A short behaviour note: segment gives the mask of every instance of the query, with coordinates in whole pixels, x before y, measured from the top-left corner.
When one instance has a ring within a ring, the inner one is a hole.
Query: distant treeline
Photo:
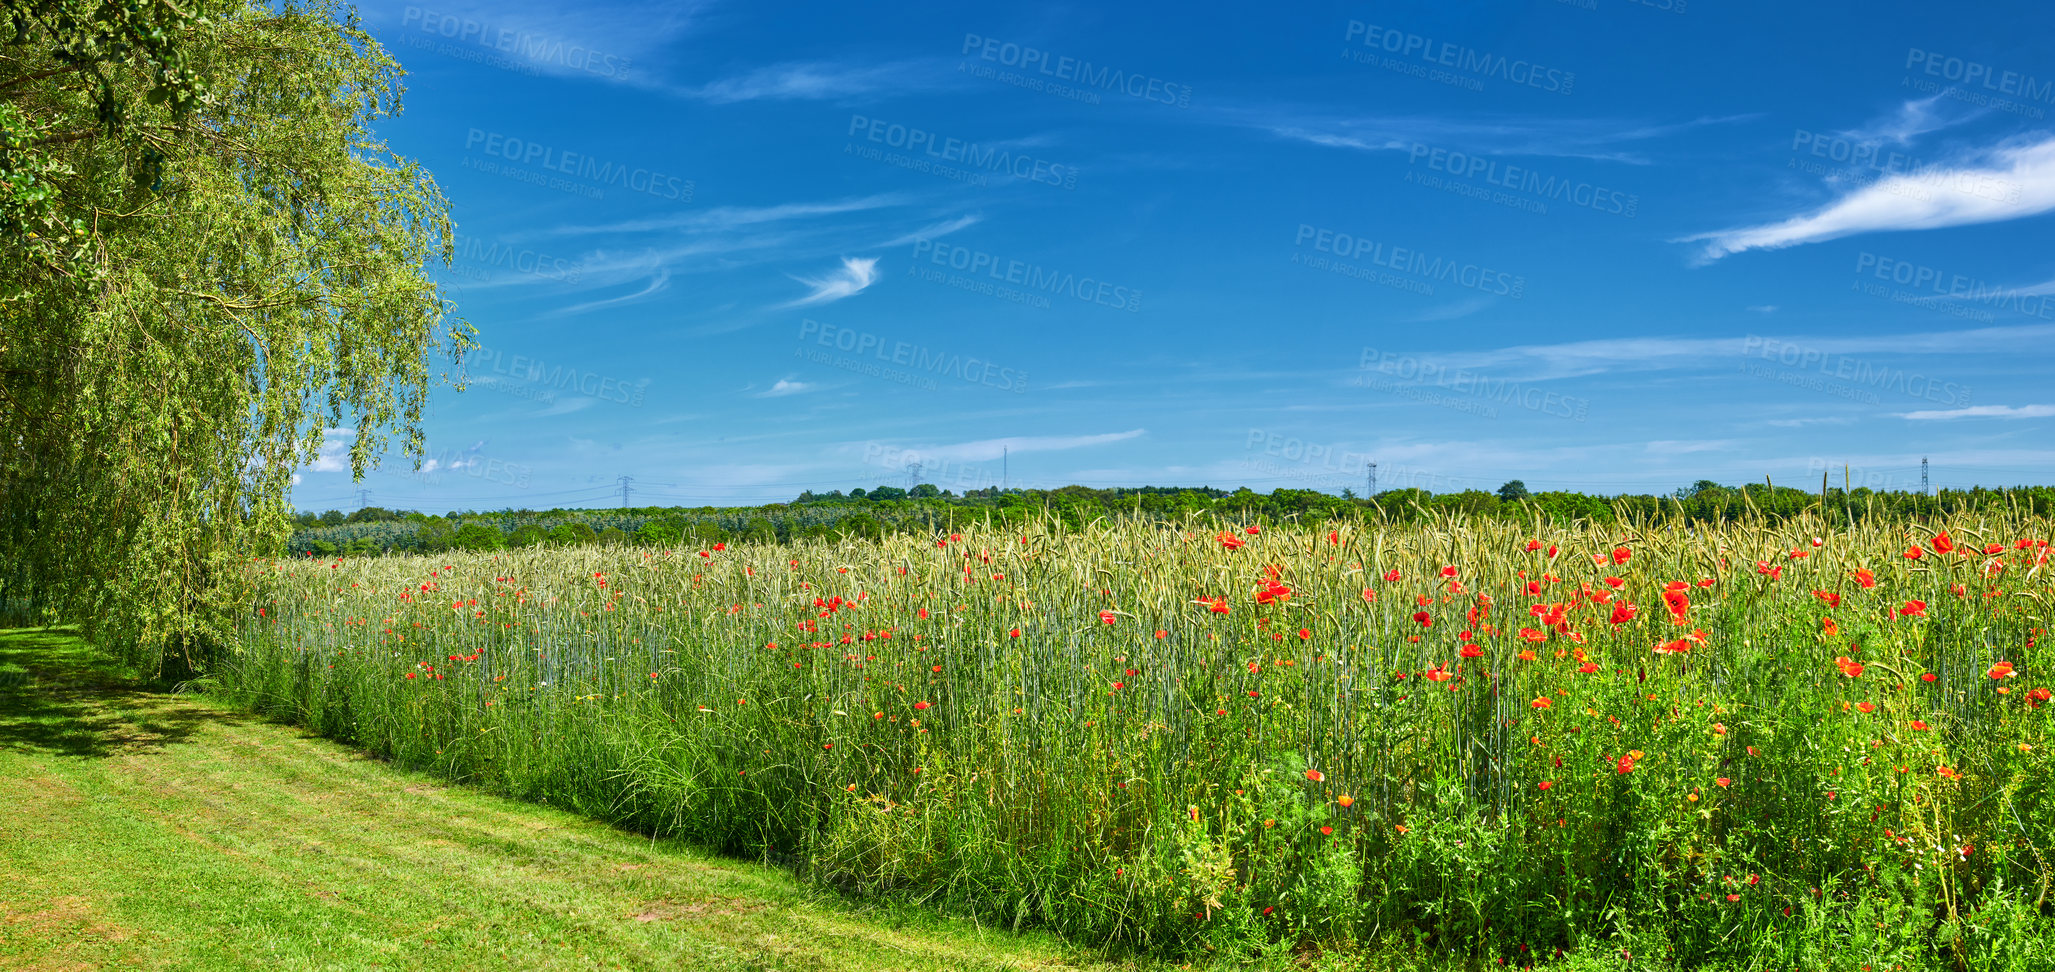
[[[1176,487],[1094,489],[1075,485],[1052,490],[974,490],[958,495],[927,485],[802,494],[793,502],[750,507],[650,507],[607,510],[554,509],[450,512],[440,516],[370,507],[351,512],[303,513],[287,548],[292,556],[474,550],[603,543],[702,548],[718,543],[779,542],[846,535],[875,538],[889,533],[938,531],[986,521],[1018,522],[1051,518],[1074,529],[1100,517],[1135,515],[1169,520],[1192,516],[1242,523],[1343,520],[1403,523],[1439,516],[1480,516],[1561,521],[1678,518],[1686,522],[1728,522],[1756,518],[1772,522],[1813,510],[1857,520],[1870,518],[1931,519],[1985,509],[2016,508],[2044,516],[2055,512],[2055,487],[1943,490],[1932,495],[1864,489],[1814,491],[1761,484],[1733,487],[1703,481],[1669,495],[1597,496],[1571,492],[1528,493],[1517,481],[1494,493],[1478,490],[1440,494],[1414,489],[1386,491],[1369,498],[1281,488],[1271,493]]]

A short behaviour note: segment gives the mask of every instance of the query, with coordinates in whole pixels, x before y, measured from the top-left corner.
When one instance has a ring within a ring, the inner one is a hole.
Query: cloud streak
[[[2042,404],[2019,406],[1990,405],[1946,410],[1927,410],[1902,413],[1900,417],[1912,420],[1949,420],[1967,418],[1985,418],[2018,419],[2055,417],[2055,405]]]
[[[1122,432],[1063,436],[1031,436],[998,438],[943,445],[926,446],[910,450],[924,458],[939,461],[977,461],[996,460],[1007,454],[1066,451],[1137,439],[1146,434],[1146,429],[1134,429]]]
[[[812,288],[812,293],[782,306],[791,307],[818,305],[848,298],[864,291],[879,279],[880,275],[876,268],[877,258],[852,258],[844,257],[841,269],[819,278],[808,278],[793,276],[793,279]]]
[[[1674,241],[1703,243],[1695,259],[1702,263],[1754,249],[1774,250],[1872,232],[1932,229],[2005,221],[2037,215],[2055,208],[2055,135],[2037,142],[2013,144],[1990,151],[1982,160],[1882,177],[1817,210],[1778,221],[1686,236]]]
[[[700,86],[677,89],[680,95],[718,105],[757,101],[836,100],[883,92],[903,93],[926,77],[938,74],[933,65],[914,60],[879,64],[852,64],[828,62],[794,62],[771,65]]]

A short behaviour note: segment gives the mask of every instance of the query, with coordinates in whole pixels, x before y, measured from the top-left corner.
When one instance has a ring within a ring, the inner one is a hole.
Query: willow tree
[[[294,472],[316,458],[325,435],[341,429],[357,476],[395,443],[418,463],[422,406],[443,355],[455,362],[472,339],[425,268],[453,252],[447,203],[429,174],[378,139],[373,124],[398,110],[400,68],[345,7],[334,3],[113,0],[5,0],[0,28],[0,559],[43,603],[148,670],[203,667],[235,618],[251,611],[251,558],[276,551],[289,526],[287,496]]]

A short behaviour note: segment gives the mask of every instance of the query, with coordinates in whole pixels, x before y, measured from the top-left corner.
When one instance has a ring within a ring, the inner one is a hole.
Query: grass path
[[[329,742],[187,697],[144,692],[64,630],[0,630],[0,969],[522,969],[595,968],[786,969],[1112,969],[1051,938],[1002,932],[904,907],[859,908],[806,890],[785,873],[627,834],[588,819],[445,785],[395,769]]]

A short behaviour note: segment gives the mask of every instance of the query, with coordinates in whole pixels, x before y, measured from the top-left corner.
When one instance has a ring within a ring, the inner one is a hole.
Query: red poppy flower
[[[1603,582],[1616,590],[1624,586],[1624,579],[1616,576],[1609,576],[1603,579]]]
[[[1578,668],[1578,672],[1586,674],[1591,674],[1599,671],[1599,667],[1595,663],[1587,662]]]
[[[1339,539],[1338,531],[1330,531],[1327,537],[1330,545],[1338,545]]]
[[[1938,676],[1933,673],[1923,673],[1921,677],[1923,681],[1930,683],[1936,681]]]
[[[1716,785],[1725,788],[1730,786],[1731,782],[1729,778],[1722,777],[1715,780]]]
[[[1412,619],[1423,627],[1432,627],[1432,617],[1427,611],[1419,611],[1412,614]]]
[[[1899,611],[1899,615],[1903,617],[1926,617],[1927,605],[1923,600],[1908,600]]]
[[[1635,757],[1631,754],[1621,756],[1616,763],[1617,774],[1624,775],[1633,771],[1635,763]]]
[[[1541,781],[1536,784],[1539,790],[1546,791],[1552,789],[1553,784],[1552,781]]]
[[[931,707],[931,703],[924,701],[916,702],[913,707],[917,710],[925,710]]]
[[[1319,828],[1321,833],[1324,836],[1333,834],[1333,826],[1323,826]]]
[[[2026,696],[2034,708],[2038,708],[2041,703],[2049,701],[2054,694],[2048,687],[2037,687],[2027,691]]]
[[[1692,646],[1691,640],[1686,638],[1680,638],[1673,641],[1656,645],[1653,649],[1654,653],[1661,654],[1684,654],[1689,652]]]
[[[1229,532],[1223,531],[1216,536],[1217,541],[1224,549],[1232,551],[1246,545],[1246,541]]]
[[[1866,569],[1857,569],[1851,573],[1859,585],[1866,589],[1873,588],[1876,583],[1874,575],[1872,572]]]
[[[1995,680],[2011,677],[2014,673],[2014,665],[2007,661],[2000,661],[1991,666],[1987,673],[1988,677]]]
[[[1929,728],[1928,724],[1920,720],[1912,720],[1909,724],[1912,729],[1916,731],[1927,731]]]
[[[1827,591],[1815,590],[1811,593],[1815,597],[1826,603],[1829,607],[1838,608],[1841,602],[1841,595],[1837,593]]]
[[[1012,628],[1009,633],[1009,637],[1018,639],[1017,638],[1021,637],[1021,630],[1018,628]]]
[[[1452,578],[1456,576],[1458,572],[1458,568],[1454,566],[1444,566],[1440,571],[1440,576],[1447,578]]]
[[[1612,552],[1612,562],[1617,565],[1626,563],[1631,557],[1633,553],[1626,547],[1623,546],[1615,548]]]
[[[1875,711],[1874,704],[1867,702],[1857,702],[1855,708],[1859,711],[1866,714]]]
[[[1932,546],[1935,552],[1943,554],[1950,553],[1955,549],[1950,535],[1944,530],[1932,539]]]
[[[1464,644],[1460,650],[1460,656],[1466,658],[1473,658],[1484,656],[1484,651],[1480,646],[1473,644]]]
[[[1298,632],[1298,637],[1302,640],[1309,640],[1311,636],[1311,631],[1307,628],[1301,628]]]
[[[1383,575],[1383,579],[1387,582],[1398,582],[1401,578],[1401,572],[1395,568],[1388,571]]]
[[[1525,546],[1526,552],[1532,552],[1540,550],[1542,546],[1539,540],[1530,539]]]
[[[1448,681],[1454,677],[1451,673],[1444,671],[1439,664],[1422,673],[1423,676],[1431,681],[1439,682]]]
[[[1852,678],[1860,676],[1865,667],[1860,663],[1855,662],[1846,656],[1840,656],[1835,659],[1835,664],[1843,676]]]
[[[1102,610],[1098,616],[1103,623],[1110,625],[1115,622],[1116,616],[1115,612],[1108,610]]]
[[[1551,709],[1553,704],[1550,698],[1545,696],[1538,697],[1531,703],[1531,707],[1537,709]]]
[[[1258,526],[1250,526],[1244,529],[1246,534],[1253,536],[1259,534],[1262,529]]]
[[[1909,560],[1919,560],[1924,556],[1924,550],[1920,547],[1916,545],[1910,547],[1904,552],[1903,557]]]
[[[1630,601],[1622,600],[1614,604],[1608,619],[1611,624],[1620,625],[1632,620],[1638,612],[1638,607]]]
[[[1305,777],[1310,781],[1318,783],[1323,782],[1325,778],[1323,773],[1316,769],[1309,769],[1305,771]]]

